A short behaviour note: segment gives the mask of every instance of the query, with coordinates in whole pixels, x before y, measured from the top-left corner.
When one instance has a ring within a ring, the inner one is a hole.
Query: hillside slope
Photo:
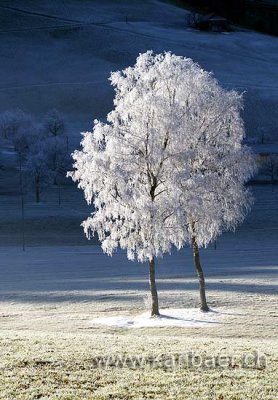
[[[191,57],[206,69],[212,71],[224,86],[245,91],[246,107],[244,115],[249,135],[259,134],[263,128],[270,136],[278,137],[276,131],[278,88],[278,44],[276,38],[252,32],[233,32],[229,34],[221,34],[207,33],[189,30],[186,26],[186,11],[171,4],[153,0],[142,2],[123,0],[117,2],[109,0],[100,2],[93,0],[79,1],[75,0],[57,1],[2,0],[0,8],[0,52],[2,57],[0,85],[0,111],[10,108],[18,107],[36,114],[40,114],[53,107],[59,108],[67,114],[71,121],[72,135],[79,140],[79,131],[89,128],[93,118],[105,116],[112,106],[113,91],[107,80],[111,70],[117,70],[134,63],[137,53],[152,49],[157,52],[170,50],[180,55]]]

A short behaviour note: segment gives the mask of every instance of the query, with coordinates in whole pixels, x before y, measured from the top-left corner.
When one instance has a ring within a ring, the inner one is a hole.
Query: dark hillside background
[[[229,19],[232,22],[236,24],[259,31],[278,36],[278,0],[199,0],[180,0],[180,3],[195,9],[197,11],[204,13],[209,13],[214,12]]]

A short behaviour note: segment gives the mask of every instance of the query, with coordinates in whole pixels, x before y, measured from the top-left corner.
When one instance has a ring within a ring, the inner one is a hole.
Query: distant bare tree
[[[34,187],[35,193],[36,202],[39,203],[41,199],[41,194],[44,188],[52,182],[53,178],[53,172],[50,167],[50,159],[51,159],[48,145],[46,140],[42,140],[33,144],[30,148],[27,154],[26,161],[25,172],[26,170],[26,179],[30,186]]]
[[[198,22],[202,19],[202,16],[199,14],[195,12],[190,12],[186,17],[186,24],[190,27],[195,27]]]
[[[64,135],[66,130],[66,123],[65,118],[62,113],[55,109],[52,109],[47,113],[43,122],[43,125],[45,130],[48,135],[56,137]]]
[[[272,154],[271,154],[267,156],[263,162],[262,166],[264,174],[270,177],[270,180],[272,184],[274,184],[276,180],[276,177],[278,173],[278,155]]]
[[[48,111],[45,117],[43,124],[43,128],[46,134],[49,138],[48,143],[51,148],[51,157],[52,159],[51,168],[53,172],[54,184],[57,185],[57,180],[61,170],[66,170],[65,161],[67,157],[68,147],[68,139],[66,135],[66,120],[62,113],[55,109]]]

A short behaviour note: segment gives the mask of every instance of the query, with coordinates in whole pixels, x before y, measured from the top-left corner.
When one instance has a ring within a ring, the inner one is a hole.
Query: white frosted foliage
[[[97,233],[104,251],[110,255],[118,247],[127,250],[128,258],[146,261],[170,251],[173,245],[179,248],[190,242],[193,234],[200,246],[205,246],[225,229],[233,228],[243,219],[250,204],[249,194],[244,185],[254,171],[254,164],[250,152],[242,143],[244,128],[240,113],[243,98],[237,92],[224,90],[213,77],[190,59],[176,56],[168,52],[156,55],[149,51],[138,56],[135,66],[111,74],[110,80],[116,91],[113,110],[108,114],[106,123],[95,120],[93,130],[83,134],[82,149],[74,152],[74,171],[69,174],[84,192],[87,202],[93,205],[95,210],[83,224],[87,236]]]

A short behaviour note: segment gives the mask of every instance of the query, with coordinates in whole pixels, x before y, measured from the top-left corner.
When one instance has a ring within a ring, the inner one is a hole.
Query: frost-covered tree
[[[64,115],[57,110],[55,109],[51,109],[46,115],[44,119],[43,124],[45,131],[48,135],[56,137],[65,135],[66,126],[66,123]]]
[[[49,159],[49,167],[53,173],[54,184],[57,184],[58,178],[61,174],[65,176],[67,169],[69,165],[69,157],[66,144],[64,138],[56,137],[49,137],[45,139],[45,143],[46,151],[48,155]]]
[[[87,236],[97,233],[104,251],[111,255],[118,246],[127,250],[128,258],[149,262],[150,287],[152,296],[152,315],[159,315],[155,276],[155,258],[170,250],[173,245],[179,248],[189,242],[193,246],[195,262],[200,282],[203,311],[207,310],[203,275],[199,258],[199,246],[205,246],[225,228],[232,227],[241,220],[248,205],[248,194],[243,185],[251,173],[253,168],[249,151],[241,146],[243,128],[239,113],[241,101],[239,94],[221,89],[215,79],[191,60],[168,53],[155,55],[150,51],[138,57],[135,66],[112,74],[111,81],[116,91],[114,103],[115,107],[107,116],[107,123],[95,121],[93,132],[85,133],[81,144],[83,150],[74,152],[75,170],[70,175],[84,191],[87,202],[94,204],[95,210],[83,224]]]
[[[96,120],[92,133],[86,133],[82,142],[83,150],[74,152],[75,170],[71,175],[74,180],[79,182],[79,187],[83,189],[88,203],[94,202],[95,212],[83,224],[87,236],[97,233],[104,251],[111,255],[118,246],[127,250],[127,255],[130,260],[149,261],[149,277],[152,300],[152,315],[158,315],[159,311],[155,277],[155,258],[171,250],[172,245],[182,246],[184,228],[179,222],[181,208],[176,194],[174,177],[176,173],[173,166],[177,163],[185,163],[181,149],[185,138],[179,122],[181,115],[175,112],[175,94],[169,84],[175,78],[175,88],[179,87],[187,64],[193,65],[192,61],[173,57],[170,53],[154,56],[149,52],[139,56],[134,67],[111,74],[111,81],[116,90],[115,109],[108,115],[106,125]]]
[[[52,152],[52,163],[51,168],[54,172],[53,176],[54,178],[54,184],[57,185],[59,175],[61,175],[61,171],[65,171],[68,148],[68,137],[65,135],[66,131],[66,120],[63,114],[57,110],[53,109],[48,112],[45,117],[43,123],[43,128],[45,135],[50,139],[48,139]]]
[[[0,135],[4,142],[7,142],[13,145],[14,149],[18,156],[20,176],[20,181],[23,182],[22,171],[26,171],[25,180],[28,186],[34,186],[36,194],[36,201],[39,202],[42,189],[49,185],[52,179],[54,183],[58,183],[60,176],[65,176],[69,161],[67,138],[65,135],[65,118],[56,110],[52,110],[47,114],[42,123],[37,122],[28,114],[19,109],[6,111],[0,114]],[[59,205],[60,203],[60,185],[59,187]]]
[[[199,248],[205,247],[216,239],[223,231],[233,229],[243,220],[251,205],[252,199],[245,184],[253,174],[256,168],[254,160],[248,148],[241,144],[244,133],[242,121],[240,117],[241,98],[236,92],[228,92],[220,88],[208,75],[206,89],[210,90],[214,89],[211,99],[206,101],[202,104],[202,96],[205,85],[197,95],[192,105],[195,110],[184,125],[187,136],[187,162],[180,171],[181,177],[177,179],[177,187],[180,194],[180,200],[182,205],[184,225],[187,229],[184,241],[192,245],[195,265],[199,282],[201,306],[201,311],[209,311],[206,299],[204,274],[201,266]]]
[[[26,163],[25,167],[27,174],[26,179],[30,186],[34,187],[36,195],[36,202],[40,202],[42,190],[53,183],[59,185],[59,204],[61,203],[60,194],[60,182],[59,177],[66,175],[66,172],[69,165],[69,157],[65,145],[64,138],[46,137],[42,136],[31,144],[26,155]]]
[[[30,186],[33,186],[35,190],[35,194],[36,202],[39,203],[41,199],[41,194],[44,188],[50,184],[53,180],[54,173],[51,169],[51,153],[48,144],[47,140],[41,140],[34,143],[30,148],[27,154],[26,159],[25,172],[26,170],[26,179]]]
[[[271,154],[267,155],[262,163],[262,172],[267,176],[269,176],[271,183],[274,184],[276,175],[278,172],[278,156],[275,154]]]
[[[182,213],[181,221],[186,230],[184,234],[184,242],[192,246],[196,270],[199,281],[201,305],[201,310],[205,311],[209,310],[206,299],[204,274],[201,266],[199,248],[205,247],[225,230],[234,229],[244,218],[251,205],[251,196],[245,185],[256,169],[255,161],[248,147],[243,145],[242,141],[245,135],[244,126],[240,113],[242,108],[242,96],[234,91],[228,91],[220,87],[216,79],[209,73],[203,70],[196,64],[188,64],[184,71],[182,84],[176,85],[174,79],[170,85],[176,101],[175,112],[183,132],[183,141],[181,145],[182,163],[174,163],[174,177]],[[185,63],[184,59],[180,62]]]
[[[33,140],[33,137],[37,130],[32,116],[26,113],[19,109],[14,110],[9,110],[4,112],[0,114],[0,133],[2,137],[13,145],[14,149],[19,155],[21,158],[26,152],[30,144]]]
[[[61,182],[66,176],[67,171],[70,167],[71,163],[71,158],[68,152],[65,137],[47,137],[45,140],[47,149],[46,150],[48,157],[48,166],[52,174],[53,181],[54,185],[56,185],[58,189],[58,204],[61,205]]]
[[[20,109],[15,109],[17,110],[9,110],[5,111],[0,114],[0,130],[1,136],[5,138],[5,139],[12,140],[13,136],[17,134],[18,131],[24,127],[29,126],[31,117]]]

